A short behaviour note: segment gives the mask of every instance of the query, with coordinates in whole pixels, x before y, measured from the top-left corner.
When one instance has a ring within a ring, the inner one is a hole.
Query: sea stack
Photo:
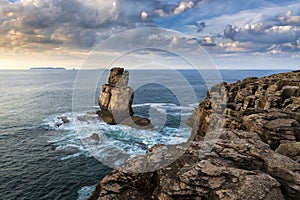
[[[129,72],[119,67],[115,67],[110,70],[110,76],[109,74],[108,84],[102,85],[102,89],[99,96],[98,101],[100,109],[97,113],[102,118],[105,123],[114,125],[119,124],[127,125],[136,128],[151,128],[152,126],[150,120],[139,116],[135,116],[132,108],[132,104],[134,96],[134,90],[128,86],[129,76]]]

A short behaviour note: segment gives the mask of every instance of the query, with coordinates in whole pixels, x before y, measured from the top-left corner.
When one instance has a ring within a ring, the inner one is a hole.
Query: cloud
[[[238,28],[239,27],[234,27],[231,25],[226,26],[224,32],[225,39],[226,38],[228,38],[235,41],[245,42],[266,43],[283,43],[296,41],[300,36],[300,27],[293,26],[289,25],[267,25],[260,23],[258,24],[247,24],[246,26]]]
[[[2,48],[9,47],[11,49],[38,49],[39,45],[48,44],[50,49],[56,47],[91,48],[108,37],[112,34],[128,29],[137,27],[137,24],[146,22],[151,17],[151,13],[155,13],[156,7],[155,5],[156,1],[140,0],[141,1],[103,0],[26,0],[14,1],[14,3],[2,0],[0,3],[0,43]]]
[[[224,15],[233,15],[242,11],[249,10],[266,7],[272,5],[270,2],[253,0],[243,1],[243,3],[239,3],[235,0],[201,0],[203,1],[183,1],[174,9],[179,11],[174,15],[168,15],[164,17],[155,18],[154,21],[160,26],[177,30],[181,30],[182,26],[189,25],[194,25],[198,21],[203,21],[214,18],[223,16]],[[193,2],[189,4],[188,2]]]
[[[249,43],[252,45],[248,45],[248,50],[253,51],[264,52],[268,54],[280,54],[285,52],[289,52],[300,51],[299,45],[300,31],[300,16],[294,16],[292,11],[288,11],[285,16],[279,16],[270,22],[266,21],[262,23],[247,24],[242,27],[238,27],[231,25],[227,25],[224,30],[224,37],[229,39],[233,41],[228,44],[239,42],[237,43]],[[260,49],[258,47],[259,45]]]
[[[206,48],[210,54],[234,54],[239,55],[243,53],[251,54],[280,55],[291,53],[294,58],[298,58],[300,49],[300,2],[296,0],[268,0],[262,1],[250,0],[239,3],[235,0],[124,0],[0,0],[0,54],[11,53],[20,53],[63,54],[76,54],[73,52],[85,53],[90,51],[98,44],[115,34],[124,31],[140,27],[159,27],[168,28],[188,34],[191,38],[164,38],[160,35],[159,37],[150,39],[146,37],[144,42],[149,42],[149,45],[153,45],[157,42],[164,42],[174,48],[181,48],[184,44],[188,44],[185,50],[196,44],[200,44]],[[136,45],[134,37],[130,43]],[[127,45],[117,43],[113,45]]]
[[[144,10],[141,14],[141,18],[143,21],[147,20],[148,15]]]
[[[281,25],[291,25],[300,26],[300,16],[293,16],[293,12],[294,11],[290,10],[286,13],[286,16],[279,16],[278,19],[279,20]]]
[[[0,47],[2,51],[11,51],[15,52],[30,51],[41,51],[41,49],[46,49],[50,50],[63,48],[76,49],[91,49],[112,35],[129,29],[146,26],[158,26],[153,22],[153,18],[180,14],[189,9],[199,2],[199,0],[182,1],[178,0],[155,0],[151,1],[147,0],[60,0],[14,0],[9,1],[3,0],[0,3]]]
[[[183,1],[177,6],[179,7],[176,7],[173,13],[175,15],[179,14],[183,12],[188,9],[192,8],[194,6],[194,2],[190,1],[187,2]]]

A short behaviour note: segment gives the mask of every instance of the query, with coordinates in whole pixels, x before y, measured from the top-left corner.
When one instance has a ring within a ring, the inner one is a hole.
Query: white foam
[[[98,118],[96,114],[90,113],[62,113],[64,114],[54,115],[45,119],[42,126],[46,129],[52,131],[48,142],[54,144],[56,150],[69,150],[78,149],[78,151],[68,155],[62,155],[61,160],[63,160],[75,158],[81,155],[92,156],[103,159],[111,159],[116,163],[123,163],[122,159],[127,159],[137,155],[143,154],[155,144],[176,144],[186,142],[190,134],[189,128],[185,126],[179,128],[164,127],[161,129],[139,130],[127,126],[117,125],[108,125]],[[181,107],[175,104],[159,103],[147,103],[145,104],[136,104],[132,107],[149,106],[160,112],[168,111],[168,114],[176,116],[178,115],[187,116],[191,114],[193,108],[188,106],[184,107]],[[100,141],[98,142],[89,138],[95,132],[99,137]],[[70,122],[64,124],[61,119],[62,116],[67,117]],[[116,154],[120,154],[120,160],[117,155],[116,158],[110,158]],[[59,127],[57,123],[63,123]]]
[[[92,185],[94,186],[85,186],[80,189],[77,193],[78,193],[78,199],[76,200],[85,200],[90,196],[91,196],[96,187],[96,185]]]
[[[84,156],[90,157],[88,156],[89,154],[83,152],[79,152],[74,154],[73,154],[60,158],[60,160],[63,160],[61,161],[73,158],[75,158],[81,155],[86,155]]]

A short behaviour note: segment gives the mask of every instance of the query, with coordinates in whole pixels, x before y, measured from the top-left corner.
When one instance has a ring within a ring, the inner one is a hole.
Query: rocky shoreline
[[[99,199],[103,200],[107,199],[155,199],[159,200],[208,199],[239,199],[243,200],[258,199],[263,200],[300,199],[300,71],[278,74],[260,78],[248,78],[233,84],[221,83],[212,87],[208,92],[207,96],[193,112],[187,122],[191,129],[191,137],[187,143],[173,146],[157,145],[148,151],[146,155],[136,157],[107,176],[99,182],[90,200]],[[183,155],[169,165],[153,172],[136,173],[146,167],[151,167],[162,161],[168,162],[176,149],[184,149]]]

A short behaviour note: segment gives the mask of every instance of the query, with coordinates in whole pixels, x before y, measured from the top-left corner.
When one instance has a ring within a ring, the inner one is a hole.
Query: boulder
[[[132,116],[127,118],[122,121],[121,122],[120,124],[129,126],[134,128],[141,129],[146,129],[153,128],[153,126],[150,121],[149,119],[137,116]]]
[[[276,150],[276,152],[289,157],[293,159],[299,163],[300,163],[300,142],[286,142],[288,143],[283,143],[279,145],[279,146]]]
[[[67,117],[63,116],[59,118],[64,122],[62,123],[69,123],[70,121]]]
[[[84,138],[81,139],[84,144],[93,145],[95,145],[99,143],[100,139],[99,135],[95,133],[94,132],[91,136]]]

